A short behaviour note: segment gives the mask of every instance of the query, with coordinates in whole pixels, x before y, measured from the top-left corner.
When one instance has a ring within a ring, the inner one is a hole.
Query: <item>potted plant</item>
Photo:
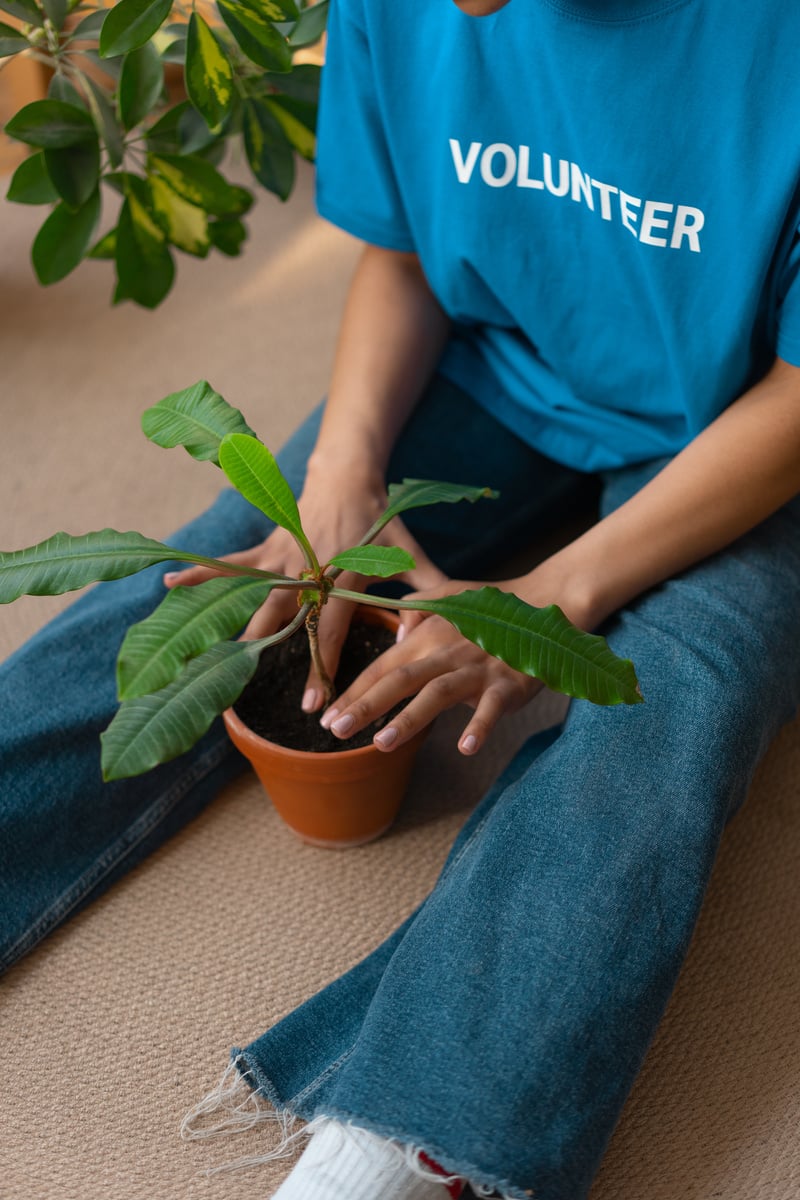
[[[126,300],[154,309],[170,291],[175,273],[174,250],[203,258],[213,250],[237,256],[248,233],[242,220],[254,200],[249,189],[230,183],[217,168],[230,145],[243,143],[245,161],[259,184],[285,201],[293,190],[297,155],[312,161],[320,65],[304,58],[324,32],[329,0],[174,0],[124,0],[99,6],[96,0],[0,0],[0,65],[0,69],[21,56],[38,64],[49,81],[47,96],[27,104],[5,124],[5,134],[32,149],[11,178],[8,200],[51,208],[32,245],[33,267],[41,284],[57,283],[88,257],[114,260],[116,274],[115,303]],[[113,218],[100,238],[103,189],[112,202]]]
[[[489,586],[435,599],[399,599],[355,592],[336,585],[342,571],[385,580],[414,567],[412,556],[399,547],[373,545],[375,538],[394,516],[429,503],[471,501],[494,495],[487,488],[409,479],[388,488],[388,507],[357,544],[321,563],[303,528],[296,501],[272,454],[234,409],[205,381],[162,399],[142,415],[145,435],[162,447],[183,446],[196,460],[214,462],[243,497],[294,537],[306,563],[297,579],[176,549],[135,532],[98,531],[75,537],[62,532],[34,546],[0,554],[0,604],[24,595],[61,594],[97,581],[123,578],[161,561],[208,565],[221,573],[198,586],[174,588],[150,616],[128,630],[118,655],[117,678],[120,708],[102,737],[102,771],[106,781],[137,775],[188,750],[223,712],[234,742],[249,755],[254,741],[232,709],[258,670],[262,655],[305,628],[310,653],[330,701],[334,686],[319,652],[317,629],[321,608],[333,598],[359,602],[367,611],[409,608],[442,615],[466,637],[514,668],[541,679],[550,688],[600,704],[639,703],[641,698],[632,662],[616,657],[603,639],[574,627],[556,605],[535,609],[512,594]],[[387,768],[402,792],[414,745],[385,755],[370,746],[324,754],[278,750],[279,766],[257,767],[263,782],[285,816],[282,779],[301,776],[310,760],[337,760],[352,800],[368,759]],[[358,829],[351,813],[340,830],[331,823],[336,807],[316,782],[305,790],[327,821],[320,833],[301,821],[292,825],[307,840],[348,845],[377,835],[393,819],[391,808],[376,814],[376,800],[390,785],[366,785],[367,824]],[[237,636],[273,589],[289,589],[298,594],[298,612],[285,627],[268,637],[248,641]]]

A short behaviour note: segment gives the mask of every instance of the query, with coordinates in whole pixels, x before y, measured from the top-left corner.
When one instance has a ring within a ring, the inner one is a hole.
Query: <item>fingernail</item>
[[[461,748],[464,753],[471,754],[477,749],[477,738],[473,735],[468,735],[461,741]]]
[[[176,580],[178,576],[178,572],[171,572],[163,574],[163,581],[165,585],[169,585]]]
[[[320,725],[327,730],[339,714],[339,709],[334,707],[326,710],[320,720]]]
[[[396,636],[396,643],[400,643],[405,639],[407,632],[405,625],[401,624],[398,628]]]
[[[349,733],[355,724],[355,718],[350,714],[345,714],[334,721],[330,727],[337,736],[343,736]]]
[[[301,707],[304,712],[309,713],[315,711],[318,701],[318,690],[309,687],[305,692],[302,699]]]
[[[396,728],[390,726],[377,733],[373,739],[381,748],[388,748],[397,740],[398,732]]]

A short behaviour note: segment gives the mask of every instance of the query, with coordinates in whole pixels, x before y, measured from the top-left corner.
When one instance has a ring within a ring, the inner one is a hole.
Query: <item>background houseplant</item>
[[[33,149],[11,178],[8,200],[52,206],[34,241],[31,254],[38,279],[46,285],[62,279],[87,256],[113,259],[116,273],[115,302],[128,299],[152,309],[168,294],[175,276],[174,250],[205,258],[213,248],[231,256],[239,253],[247,231],[242,219],[253,202],[250,190],[230,183],[217,168],[229,144],[240,141],[256,181],[284,200],[294,185],[296,155],[313,159],[319,65],[297,61],[297,52],[319,40],[324,30],[328,0],[224,0],[193,5],[162,0],[125,0],[103,9],[83,0],[0,0],[0,10],[12,19],[0,24],[0,66],[19,55],[31,56],[52,72],[47,98],[27,104],[6,125],[5,132]],[[114,222],[99,238],[103,194],[113,202]]]
[[[215,566],[224,574],[194,588],[175,588],[151,616],[130,630],[119,652],[118,681],[121,707],[103,737],[103,771],[107,780],[135,775],[184,752],[200,738],[218,714],[233,704],[254,674],[263,650],[306,626],[315,657],[315,627],[322,605],[335,596],[380,607],[409,607],[442,615],[466,636],[513,667],[536,676],[553,689],[604,704],[636,703],[641,700],[632,663],[616,658],[603,639],[574,628],[556,606],[536,610],[509,593],[488,587],[438,599],[405,601],[357,594],[336,586],[342,569],[371,577],[390,577],[414,565],[407,553],[398,547],[373,546],[373,540],[393,517],[426,503],[478,499],[487,489],[409,479],[389,489],[389,507],[358,543],[321,564],[302,526],[296,503],[271,454],[253,433],[242,416],[205,382],[166,397],[143,415],[143,430],[162,447],[184,446],[195,459],[216,463],[242,495],[295,538],[307,566],[297,579],[177,550],[139,534],[105,530],[75,538],[62,532],[31,548],[0,554],[0,602],[9,603],[22,595],[59,594],[98,580],[121,578],[159,562],[180,561]],[[237,634],[274,588],[297,591],[300,603],[296,617],[278,634],[252,641],[237,640]]]

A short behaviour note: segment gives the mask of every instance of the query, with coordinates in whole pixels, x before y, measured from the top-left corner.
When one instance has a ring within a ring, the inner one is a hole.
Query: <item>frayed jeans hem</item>
[[[209,1169],[209,1175],[225,1171],[257,1166],[291,1157],[300,1150],[318,1128],[330,1121],[359,1128],[383,1138],[397,1146],[407,1167],[424,1178],[443,1183],[464,1180],[478,1197],[498,1196],[505,1200],[535,1200],[536,1189],[518,1187],[508,1180],[492,1178],[475,1164],[456,1159],[443,1148],[412,1136],[392,1125],[361,1114],[326,1105],[323,1112],[318,1109],[310,1087],[288,1101],[283,1100],[270,1078],[240,1048],[233,1048],[228,1066],[216,1087],[187,1114],[180,1128],[183,1140],[202,1140],[246,1131],[259,1124],[268,1123],[279,1126],[281,1131],[279,1144],[264,1154],[246,1156]],[[434,1161],[445,1173],[434,1172],[426,1164],[425,1159]]]

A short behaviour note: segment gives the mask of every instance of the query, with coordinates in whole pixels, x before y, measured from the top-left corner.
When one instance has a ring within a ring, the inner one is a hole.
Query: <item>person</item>
[[[636,666],[646,703],[618,710],[573,703],[562,728],[531,737],[466,823],[429,898],[380,948],[233,1058],[230,1075],[188,1121],[188,1133],[216,1107],[233,1127],[272,1109],[306,1122],[307,1148],[277,1194],[280,1200],[438,1200],[468,1184],[478,1193],[553,1200],[584,1198],[680,970],[725,823],[743,802],[758,759],[798,705],[800,666],[795,633],[800,570],[800,75],[794,65],[800,10],[776,0],[467,0],[332,0],[319,126],[318,210],[366,243],[349,292],[327,403],[286,445],[279,461],[299,496],[304,523],[323,554],[357,538],[382,505],[387,474],[484,482],[502,491],[489,513],[420,510],[392,533],[419,557],[414,585],[432,595],[476,585],[525,541],[593,494],[600,498],[597,523],[529,571],[499,583],[534,604],[558,603],[577,625],[602,632]],[[111,663],[123,629],[150,610],[165,585],[154,570],[92,591],[5,665],[0,696],[7,735],[0,765],[4,819],[13,836],[2,840],[6,965],[186,820],[239,768],[216,726],[190,755],[113,790],[99,807],[96,737],[114,707]],[[457,745],[465,756],[479,753],[499,719],[534,696],[538,685],[485,655],[437,617],[405,617],[396,643],[320,717],[343,740],[399,700],[402,710],[375,738],[387,754],[452,704],[471,706]],[[177,544],[290,573],[296,565],[292,542],[230,492],[180,534]],[[335,661],[350,615],[346,606],[328,604],[319,630],[326,654]],[[46,714],[30,689],[46,656],[61,690]],[[75,682],[76,647],[89,621],[99,650]],[[248,632],[263,635],[281,622],[280,599],[269,599]],[[321,686],[311,672],[302,706],[321,712]],[[196,568],[169,573],[166,586],[204,579]],[[24,697],[12,724],[6,697]],[[28,846],[38,869],[19,873]]]

